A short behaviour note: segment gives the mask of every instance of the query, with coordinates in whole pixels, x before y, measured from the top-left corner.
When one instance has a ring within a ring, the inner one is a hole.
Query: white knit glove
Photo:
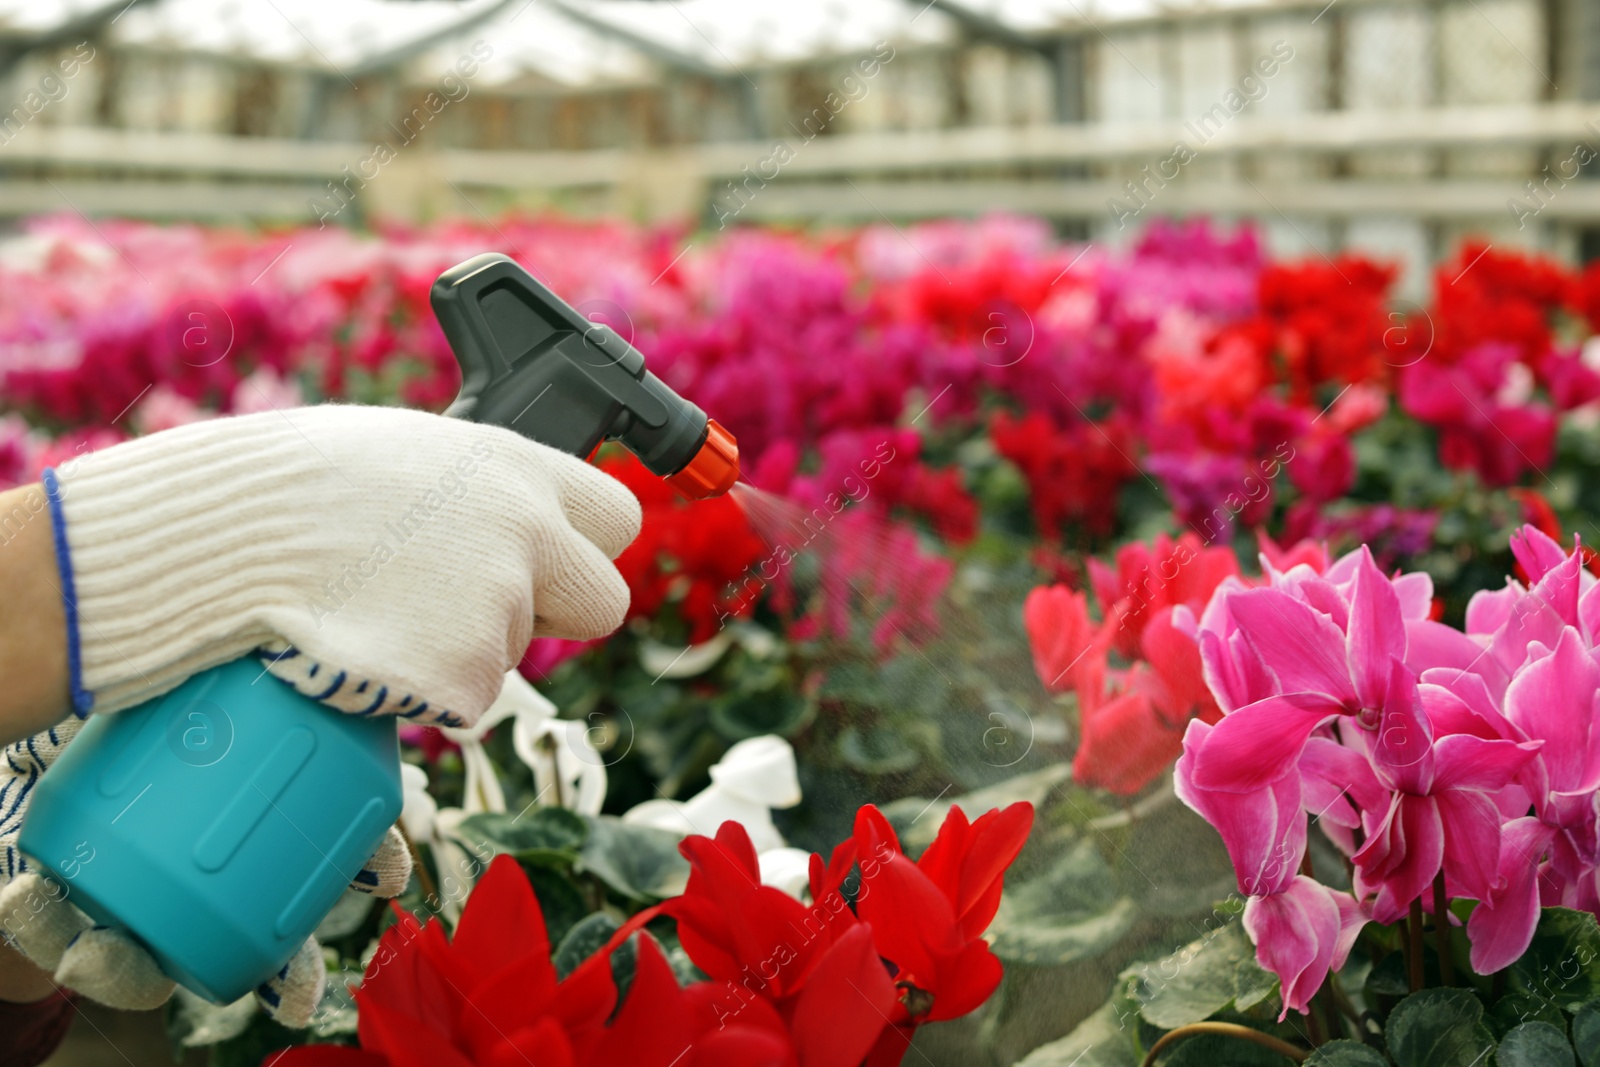
[[[113,446],[46,475],[67,606],[73,702],[79,713],[125,709],[168,691],[193,674],[259,648],[270,671],[308,695],[343,711],[459,726],[471,725],[497,697],[505,672],[518,662],[533,636],[598,637],[618,627],[628,606],[628,589],[611,562],[639,531],[640,507],[625,486],[586,463],[505,429],[398,408],[326,405],[199,422]]]
[[[35,784],[80,730],[81,720],[71,716],[51,730],[6,747],[0,766],[0,928],[6,939],[35,964],[51,974],[56,983],[115,1009],[144,1010],[159,1006],[171,995],[174,985],[147,951],[121,931],[97,925],[71,902],[73,864],[92,862],[92,853],[59,862],[60,881],[37,872],[17,848],[18,836]],[[326,973],[321,947],[310,938],[284,968],[255,991],[263,1008],[281,1024],[295,1028],[307,1026],[323,995]],[[393,827],[351,885],[354,890],[382,897],[393,897],[405,888],[412,870],[408,849]]]

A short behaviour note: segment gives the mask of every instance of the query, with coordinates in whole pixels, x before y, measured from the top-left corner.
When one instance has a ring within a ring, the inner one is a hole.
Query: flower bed
[[[1427,305],[1396,311],[1393,267],[1352,257],[1272,263],[1250,233],[1157,225],[1127,254],[1058,243],[1041,223],[1005,218],[803,236],[751,230],[720,238],[536,218],[359,236],[333,229],[254,233],[41,219],[0,251],[0,485],[77,462],[124,436],[223,414],[337,399],[443,408],[458,385],[453,361],[426,303],[439,271],[486,248],[511,253],[576,306],[637,344],[657,372],[738,436],[746,479],[777,501],[748,514],[729,498],[687,505],[621,451],[598,458],[642,499],[645,531],[618,563],[634,595],[628,626],[603,643],[535,641],[521,667],[538,689],[470,731],[409,730],[407,823],[427,863],[396,917],[350,905],[321,931],[338,978],[308,1035],[183,998],[173,1012],[176,1039],[242,1057],[306,1040],[355,1044],[396,1064],[429,1041],[493,1060],[458,1016],[430,1016],[427,1037],[369,1022],[411,995],[380,967],[353,1000],[346,988],[384,947],[437,968],[521,965],[550,999],[505,1006],[507,1023],[565,1035],[575,1064],[665,1015],[694,1030],[765,937],[697,923],[740,915],[705,864],[727,860],[794,906],[815,905],[881,846],[891,882],[939,945],[913,947],[893,914],[848,891],[811,966],[873,977],[886,1019],[832,1004],[844,1052],[818,1053],[802,982],[781,981],[749,1002],[748,1047],[801,1063],[896,1062],[911,1032],[934,1063],[1053,1063],[1074,1023],[1113,1027],[1089,1044],[1141,1054],[1164,1032],[1214,1016],[1305,1047],[1337,1030],[1340,1008],[1313,997],[1328,970],[1372,967],[1351,992],[1382,1023],[1411,985],[1382,970],[1433,911],[1432,869],[1398,846],[1394,825],[1444,828],[1443,898],[1468,924],[1455,986],[1540,950],[1543,922],[1587,939],[1581,920],[1538,904],[1593,910],[1593,833],[1567,812],[1595,782],[1547,770],[1544,793],[1527,779],[1547,756],[1470,759],[1476,778],[1454,775],[1460,748],[1526,752],[1534,737],[1510,696],[1589,656],[1582,608],[1553,630],[1503,635],[1520,597],[1576,596],[1591,584],[1560,530],[1592,540],[1600,396],[1600,275],[1469,243],[1441,268]],[[977,892],[941,867],[934,829],[1012,823],[1026,802],[1039,813],[1024,850],[995,849]],[[1435,721],[1430,671],[1456,667],[1467,646],[1493,649],[1492,707],[1455,694],[1478,719]],[[1485,861],[1509,838],[1539,852],[1561,885],[1540,897]],[[1353,732],[1392,707],[1432,756],[1397,762]],[[1250,729],[1262,702],[1309,723],[1307,692],[1350,712],[1330,727]],[[474,946],[507,908],[545,930],[486,963]],[[1213,1005],[1153,961],[1215,927],[1173,965],[1212,993],[1222,969],[1249,984]],[[1292,754],[1229,743],[1236,734],[1310,738]],[[582,975],[591,1013],[566,1016],[562,991]],[[1547,995],[1574,1038],[1579,1000]],[[1488,764],[1525,790],[1512,812]],[[1349,668],[1345,680],[1309,668],[1330,657]],[[1486,594],[1513,572],[1523,592]],[[1305,834],[1306,811],[1330,834]]]

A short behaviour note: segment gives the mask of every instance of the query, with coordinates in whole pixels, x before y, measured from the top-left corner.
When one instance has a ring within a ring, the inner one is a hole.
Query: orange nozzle
[[[701,499],[725,494],[735,483],[740,475],[737,444],[734,437],[714,420],[708,419],[706,438],[699,450],[686,466],[666,479],[670,485],[690,499]]]

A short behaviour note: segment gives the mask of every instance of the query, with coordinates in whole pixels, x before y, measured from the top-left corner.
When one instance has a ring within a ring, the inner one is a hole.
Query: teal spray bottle
[[[278,971],[303,944],[380,842],[402,808],[396,723],[341,715],[266,677],[256,657],[248,656],[194,676],[165,695],[111,715],[91,716],[71,745],[39,781],[21,830],[20,845],[94,921],[127,931],[146,947],[170,977],[213,1002],[232,1002]],[[608,439],[619,441],[690,499],[724,494],[738,478],[737,446],[729,433],[645,369],[644,357],[612,329],[584,318],[508,257],[485,253],[444,272],[432,287],[431,304],[463,372],[461,393],[445,414],[504,427],[583,458]]]

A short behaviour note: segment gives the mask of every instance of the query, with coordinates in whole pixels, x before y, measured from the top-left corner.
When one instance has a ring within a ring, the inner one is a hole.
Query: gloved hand
[[[0,927],[9,941],[58,984],[116,1009],[144,1010],[159,1006],[171,995],[174,985],[145,950],[121,931],[97,925],[71,902],[71,869],[62,869],[63,882],[38,873],[15,846],[35,783],[77,734],[82,721],[71,716],[51,730],[6,747],[0,767],[0,895]],[[298,1028],[307,1025],[321,1000],[327,976],[321,948],[312,937],[279,973],[257,988],[256,995],[268,1014],[287,1027]],[[405,888],[412,870],[409,852],[398,832],[393,828],[350,886],[356,891],[392,898]]]
[[[618,627],[628,606],[628,589],[611,562],[639,531],[640,506],[620,483],[586,463],[501,428],[397,408],[326,405],[199,422],[97,451],[58,474],[46,471],[67,611],[74,706],[79,713],[125,709],[171,689],[190,675],[260,648],[269,671],[325,704],[357,714],[395,714],[417,721],[469,727],[493,701],[534,635],[596,638]]]
[[[498,428],[400,409],[330,405],[196,423],[97,452],[60,472],[46,471],[67,618],[73,703],[77,713],[119,711],[170,690],[193,674],[259,649],[270,672],[337,710],[464,726],[474,722],[499,694],[504,676],[536,634],[591,639],[617,627],[628,605],[627,587],[610,562],[638,533],[639,505],[621,484],[581,461]],[[97,927],[70,902],[70,888],[31,871],[14,847],[32,786],[78,729],[71,720],[10,748],[0,774],[0,930],[57,981],[114,1007],[140,1008],[162,1003],[173,988],[147,953],[117,931]],[[325,976],[321,952],[313,939],[258,994],[269,1012],[288,1026],[304,1026],[321,997]],[[409,854],[393,829],[352,888],[392,897],[410,878]]]

